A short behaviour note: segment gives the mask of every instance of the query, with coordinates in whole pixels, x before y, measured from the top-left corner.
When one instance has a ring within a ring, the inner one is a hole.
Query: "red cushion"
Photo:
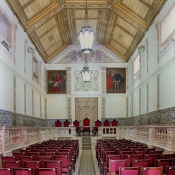
[[[112,122],[112,126],[118,126],[118,121],[112,121],[111,124]]]
[[[70,123],[69,121],[65,121],[64,123],[64,127],[69,127]]]
[[[84,119],[83,122],[84,127],[85,126],[89,126],[90,124],[90,120],[88,119]]]
[[[104,126],[109,126],[111,124],[109,123],[111,122],[107,121],[102,122],[104,123]]]
[[[61,122],[57,121],[56,123],[55,121],[55,126],[57,127],[61,127]]]
[[[95,126],[101,126],[101,121],[96,121],[95,124]]]

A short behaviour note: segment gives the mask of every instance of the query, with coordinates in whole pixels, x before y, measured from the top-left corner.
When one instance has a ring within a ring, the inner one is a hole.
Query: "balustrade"
[[[76,133],[76,127],[8,127],[2,126],[0,129],[0,154],[7,155],[11,155],[12,151],[18,149],[24,149],[30,145],[47,140],[52,139],[71,139],[77,135],[83,135],[83,132]],[[166,153],[175,152],[175,125],[167,126],[146,126],[123,126],[111,127],[113,126],[105,127],[98,127],[98,133],[94,132],[94,126],[90,126],[90,135],[94,135],[98,136],[97,138],[115,138],[119,139],[123,138],[131,140],[148,144],[150,147],[154,146],[159,147],[164,149]],[[82,130],[82,127],[79,128]]]

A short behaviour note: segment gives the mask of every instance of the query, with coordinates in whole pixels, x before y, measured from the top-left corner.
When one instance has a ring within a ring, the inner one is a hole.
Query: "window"
[[[165,42],[166,38],[167,40],[169,36],[175,32],[175,19],[174,21],[175,17],[175,5],[170,11],[163,21],[162,20],[161,27],[161,43]]]
[[[140,54],[138,54],[134,61],[134,81],[140,74]]]
[[[11,38],[12,26],[10,21],[5,13],[1,7],[0,8],[0,41],[3,46],[10,52],[11,52]]]
[[[36,80],[37,83],[39,83],[39,75],[40,71],[39,73],[40,67],[40,65],[36,58],[33,56],[32,66],[33,74],[33,79]]]

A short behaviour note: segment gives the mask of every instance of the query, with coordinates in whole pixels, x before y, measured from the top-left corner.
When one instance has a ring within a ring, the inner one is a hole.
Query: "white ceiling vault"
[[[42,57],[45,63],[48,63],[70,45],[79,45],[79,33],[81,28],[84,24],[86,1],[84,0],[6,0],[12,10],[16,15],[31,40]],[[126,63],[137,47],[137,46],[152,23],[157,14],[165,4],[166,0],[87,0],[88,14],[88,23],[93,29],[95,38],[93,45],[102,45],[119,57]]]

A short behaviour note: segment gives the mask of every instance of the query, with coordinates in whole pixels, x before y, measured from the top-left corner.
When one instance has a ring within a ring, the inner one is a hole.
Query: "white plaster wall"
[[[145,84],[141,89],[141,112],[142,114],[147,113],[147,85]]]
[[[150,28],[147,33],[144,39],[143,40],[146,38],[148,38],[148,76],[152,75],[158,68],[158,56],[157,41],[157,33],[155,25],[157,24],[155,23],[159,21],[156,20],[155,21]],[[146,59],[146,58],[147,57],[143,58]],[[146,53],[146,50],[145,51]]]
[[[17,22],[17,26],[18,26],[16,30],[16,42],[15,55],[16,59],[15,64],[15,71],[20,75],[24,77],[24,39],[26,35],[24,34],[23,30],[19,24]]]
[[[32,116],[32,89],[30,87],[26,87],[26,115]]]
[[[6,110],[9,111],[13,111],[13,75],[3,66],[1,60],[0,62],[0,78],[1,82],[0,89],[0,109]],[[0,56],[1,54],[1,49],[0,51]],[[0,58],[1,59],[1,55]]]
[[[38,118],[40,118],[40,95],[36,92],[34,92],[34,116]]]
[[[171,66],[164,70],[160,73],[160,95],[161,93],[160,98],[160,109],[163,109],[173,107],[175,106],[175,85],[174,81],[175,77],[175,61]]]
[[[121,96],[123,95],[107,95],[106,98],[106,118],[125,118],[126,116],[126,99],[125,95]]]
[[[141,82],[145,81],[145,80],[147,77],[147,55],[146,51],[147,47],[146,49],[146,44],[144,41],[143,45],[145,46],[145,51],[143,52],[141,52]]]
[[[24,83],[20,81],[17,77],[16,82],[16,113],[23,114],[24,112]]]
[[[128,117],[132,117],[132,112],[133,114],[132,110],[133,112],[132,105],[132,95],[129,95],[128,98]]]
[[[48,97],[47,100],[47,119],[67,119],[67,98],[65,97],[56,97],[58,98],[52,97]]]
[[[135,116],[139,115],[139,89],[137,89],[133,94],[133,116]]]
[[[41,95],[41,118],[44,119],[45,119],[45,108],[44,103],[45,105],[44,100],[44,99]]]
[[[157,77],[154,77],[149,83],[149,99],[148,104],[149,102],[149,112],[156,111],[157,109]]]

